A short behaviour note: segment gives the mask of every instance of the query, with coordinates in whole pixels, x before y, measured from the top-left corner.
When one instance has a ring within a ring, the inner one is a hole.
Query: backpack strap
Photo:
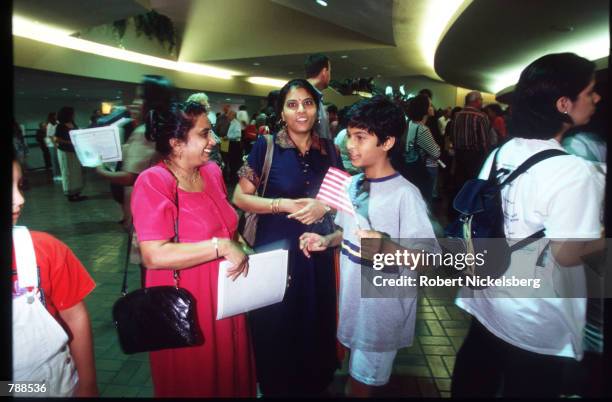
[[[516,179],[520,175],[525,172],[534,165],[544,160],[552,157],[564,155],[569,155],[565,152],[557,149],[548,149],[535,154],[529,158],[518,167],[500,184],[500,188]]]
[[[500,188],[516,179],[520,175],[525,172],[534,165],[546,159],[557,156],[568,155],[566,152],[556,149],[549,149],[537,153],[530,157],[512,172],[499,186]],[[545,236],[545,228],[538,231],[514,244],[510,248],[511,252],[512,252],[528,245]]]
[[[494,149],[493,152],[495,152],[488,179],[488,181],[492,182],[496,182],[499,175],[502,174],[506,174],[510,172],[508,169],[502,168],[497,169],[497,162],[499,154],[500,149],[506,144],[502,144]]]
[[[538,231],[527,237],[522,239],[516,243],[509,247],[511,252],[513,252],[528,245],[545,236],[545,229],[542,229]]]

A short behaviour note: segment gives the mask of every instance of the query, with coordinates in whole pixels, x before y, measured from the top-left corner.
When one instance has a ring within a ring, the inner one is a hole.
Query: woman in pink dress
[[[142,172],[136,181],[131,201],[131,208],[144,264],[147,268],[145,283],[146,287],[174,284],[173,274],[176,269],[180,273],[179,286],[188,290],[196,300],[197,318],[205,341],[201,346],[162,350],[149,353],[155,397],[254,397],[256,393],[256,381],[253,355],[245,315],[240,315],[216,321],[218,266],[223,257],[234,264],[228,275],[234,279],[248,273],[248,259],[239,244],[231,240],[235,234],[238,219],[236,213],[227,200],[226,190],[219,167],[214,163],[208,163],[210,152],[215,143],[205,109],[199,104],[189,102],[172,106],[170,110],[150,113],[147,119],[146,137],[156,143],[156,148],[165,158],[162,162]],[[178,220],[178,241],[174,242],[176,221]]]

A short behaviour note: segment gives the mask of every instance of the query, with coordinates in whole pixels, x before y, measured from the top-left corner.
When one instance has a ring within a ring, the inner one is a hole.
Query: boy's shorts
[[[381,386],[388,383],[391,375],[394,359],[398,350],[382,352],[369,352],[356,349],[351,349],[349,364],[349,374],[356,380],[364,384],[374,386]]]

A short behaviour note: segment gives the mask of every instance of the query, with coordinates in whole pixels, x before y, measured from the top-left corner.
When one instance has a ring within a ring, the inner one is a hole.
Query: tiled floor
[[[111,307],[120,294],[123,264],[127,236],[117,222],[121,217],[120,207],[111,198],[108,185],[89,170],[86,175],[87,184],[83,194],[89,196],[89,200],[70,204],[63,196],[60,183],[53,183],[44,172],[28,172],[30,188],[25,194],[26,202],[20,223],[32,229],[49,232],[65,242],[83,263],[97,283],[97,287],[86,300],[93,326],[97,373],[101,397],[152,397],[152,387],[147,354],[138,354],[129,356],[122,353],[117,343],[115,331],[111,321]],[[376,396],[419,397],[449,397],[450,381],[456,353],[466,333],[469,322],[465,314],[453,305],[451,294],[434,294],[423,291],[419,301],[415,342],[410,348],[400,350],[396,359],[391,382]],[[347,361],[338,373],[332,387],[334,395],[341,397],[347,377]],[[133,290],[139,286],[139,269],[133,264],[130,268],[129,287]]]

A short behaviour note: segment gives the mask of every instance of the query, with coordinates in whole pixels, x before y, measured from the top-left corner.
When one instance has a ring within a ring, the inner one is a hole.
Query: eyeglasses
[[[289,100],[285,103],[285,107],[291,110],[296,110],[299,108],[300,102],[296,100]],[[309,98],[302,100],[301,104],[304,109],[315,107],[315,103],[314,99],[310,98]]]

